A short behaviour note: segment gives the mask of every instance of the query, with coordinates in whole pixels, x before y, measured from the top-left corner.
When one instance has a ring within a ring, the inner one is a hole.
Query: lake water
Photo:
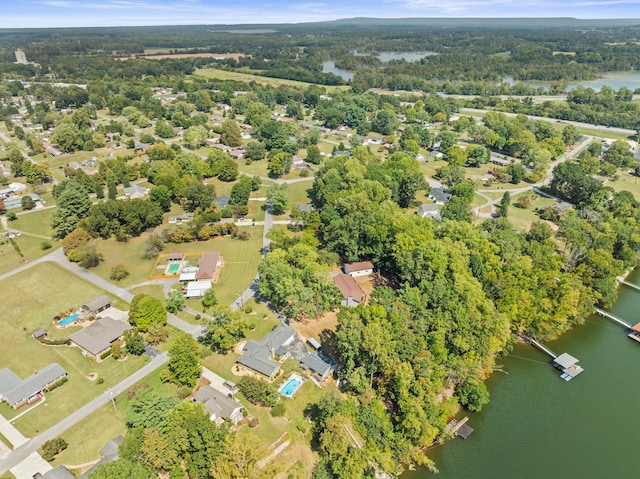
[[[632,91],[640,87],[640,72],[620,72],[610,74],[605,78],[601,78],[596,80],[575,82],[570,83],[565,90],[569,91],[573,90],[580,86],[591,88],[598,92],[605,84],[615,90],[626,87]],[[523,81],[523,83],[532,87],[541,87],[547,89],[551,86],[551,82]],[[511,77],[505,77],[503,81],[512,85],[518,83]]]
[[[376,55],[378,59],[384,63],[394,60],[399,60],[403,59],[408,62],[414,62],[419,60],[428,56],[438,55],[438,52],[430,51],[424,52],[382,52]],[[322,64],[322,73],[332,73],[348,81],[353,79],[354,72],[336,67],[334,61],[324,61]],[[357,50],[351,50],[351,53],[356,56],[368,56],[368,54],[359,53]]]
[[[558,371],[549,365],[549,356],[527,345],[519,345],[502,362],[504,372],[495,372],[488,382],[492,401],[479,413],[469,414],[469,425],[476,430],[467,440],[456,438],[431,450],[430,455],[441,472],[436,476],[423,469],[404,473],[401,479],[540,479],[580,479],[603,478],[628,479],[640,477],[635,457],[637,436],[640,431],[640,415],[635,414],[640,388],[640,344],[628,338],[623,328],[604,318],[592,315],[585,324],[565,334],[559,340],[546,344],[558,354],[567,352],[579,359],[586,372],[567,383],[562,380]],[[640,293],[624,286],[620,290],[619,299],[610,311],[633,325],[640,320]],[[627,280],[640,283],[640,271],[635,271]]]

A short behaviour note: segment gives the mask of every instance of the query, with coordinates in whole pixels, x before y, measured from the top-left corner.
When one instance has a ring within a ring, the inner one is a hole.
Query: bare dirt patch
[[[332,311],[327,313],[318,319],[310,319],[299,321],[291,321],[290,325],[306,340],[311,337],[318,339],[326,329],[334,333],[338,323],[337,318],[337,312]]]

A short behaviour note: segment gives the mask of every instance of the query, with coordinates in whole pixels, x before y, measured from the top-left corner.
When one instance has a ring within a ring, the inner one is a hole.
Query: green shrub
[[[100,359],[103,360],[110,356],[112,353],[111,349],[108,349],[100,355]]]
[[[279,417],[283,416],[286,412],[286,406],[284,402],[280,401],[276,403],[276,404],[271,410],[271,415],[274,417]]]
[[[17,218],[17,216],[15,212],[8,212],[6,215],[7,220],[11,221],[15,221]]]
[[[58,454],[64,450],[68,447],[68,443],[62,438],[58,438],[44,442],[42,447],[43,451],[42,457],[48,461],[52,461],[55,457]]]
[[[249,376],[243,376],[238,383],[238,386],[240,390],[251,403],[264,406],[273,406],[276,404],[278,397],[277,391],[273,385],[262,380]]]
[[[41,242],[40,246],[42,250],[47,250],[52,248],[52,243],[49,241],[45,241]]]
[[[96,383],[96,384],[100,385],[104,383],[104,378],[101,377],[97,378]]]
[[[50,392],[56,389],[64,384],[69,380],[67,376],[64,377],[55,383],[46,388],[46,391]]]

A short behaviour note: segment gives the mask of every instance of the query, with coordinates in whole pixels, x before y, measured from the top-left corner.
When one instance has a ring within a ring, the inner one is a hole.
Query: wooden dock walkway
[[[627,281],[622,277],[617,277],[617,279],[618,283],[626,286],[636,290],[636,291],[640,292],[640,286],[637,285],[629,282]]]
[[[542,351],[546,353],[554,359],[559,356],[558,355],[538,341],[531,337],[525,336],[525,339],[533,345],[535,346]]]
[[[626,328],[631,330],[632,329],[632,325],[630,324],[618,317],[599,308],[595,308],[595,312],[600,315],[609,319]]]

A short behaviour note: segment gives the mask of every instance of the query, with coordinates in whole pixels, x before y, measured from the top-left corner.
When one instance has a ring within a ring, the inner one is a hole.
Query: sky
[[[279,0],[271,1],[247,0],[0,0],[0,28],[88,27],[93,26],[154,25],[290,23],[333,20],[342,18],[363,17],[389,18],[416,17],[571,17],[588,19],[599,18],[640,18],[640,1],[618,0],[319,0]]]

